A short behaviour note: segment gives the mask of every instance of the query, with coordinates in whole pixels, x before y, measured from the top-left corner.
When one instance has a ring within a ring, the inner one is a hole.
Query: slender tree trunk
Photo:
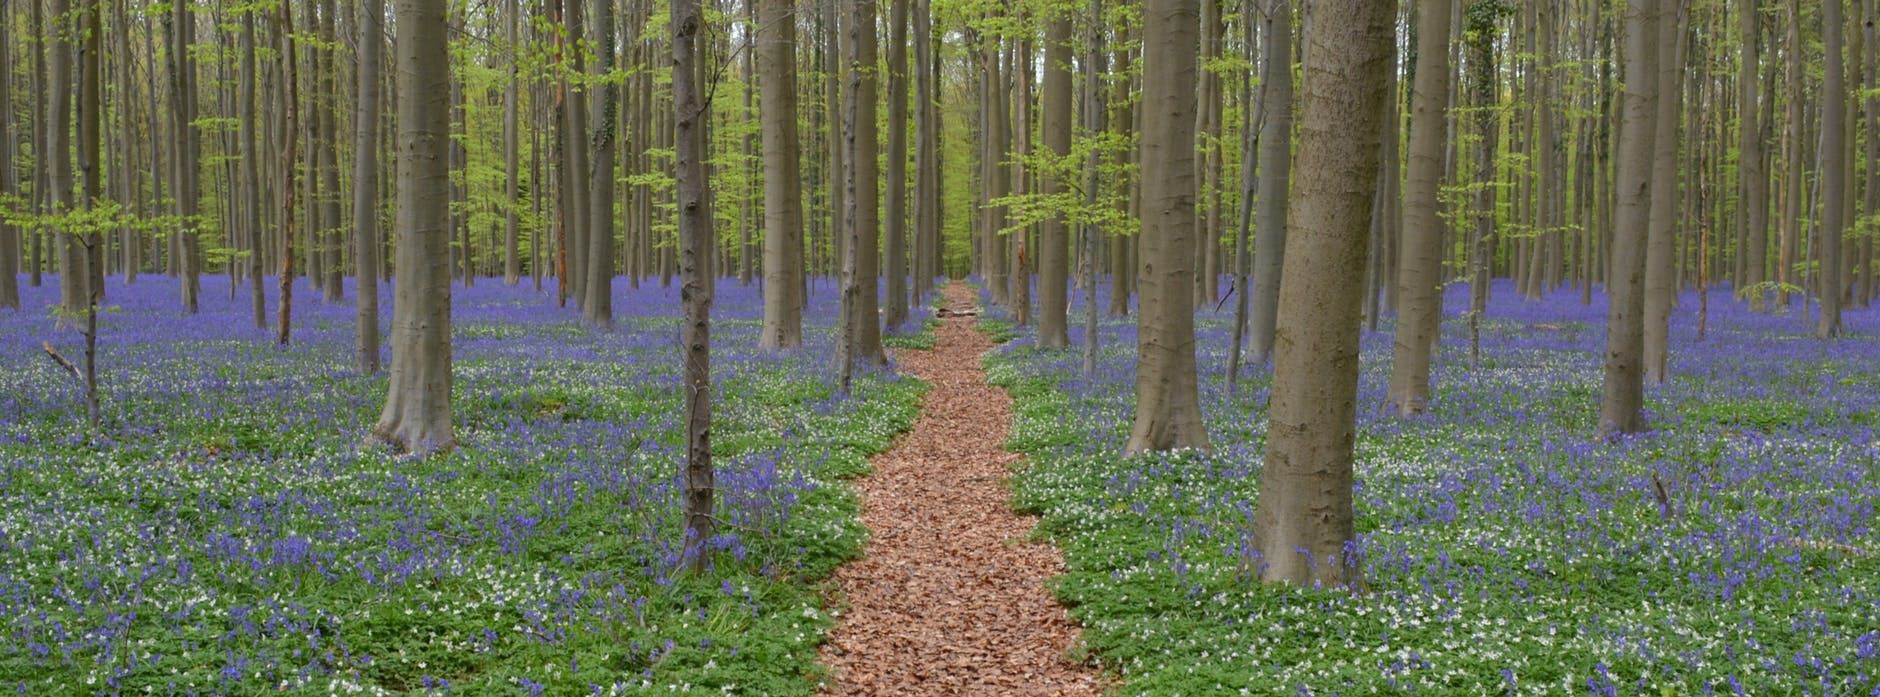
[[[1261,579],[1271,583],[1358,587],[1361,583],[1358,556],[1354,553],[1353,456],[1357,394],[1362,277],[1379,160],[1381,125],[1394,30],[1395,2],[1369,0],[1317,0],[1307,35],[1308,60],[1299,152],[1299,181],[1293,192],[1297,220],[1281,287],[1279,328],[1266,448],[1252,538]]]
[[[1499,128],[1497,113],[1499,96],[1495,86],[1498,74],[1496,44],[1499,27],[1496,6],[1492,0],[1475,0],[1468,15],[1467,46],[1470,58],[1471,89],[1479,135],[1473,217],[1475,223],[1468,252],[1470,302],[1469,321],[1471,361],[1480,364],[1480,321],[1486,310],[1492,271],[1496,216],[1497,162]]]
[[[1107,77],[1106,50],[1104,45],[1103,4],[1101,0],[1090,3],[1089,45],[1085,60],[1083,119],[1086,134],[1099,134],[1105,132],[1107,108],[1103,83]],[[1082,225],[1084,238],[1083,255],[1085,318],[1082,375],[1088,379],[1095,374],[1099,340],[1097,299],[1102,228],[1096,224],[1087,222]],[[1093,209],[1099,204],[1102,182],[1102,153],[1094,150],[1089,154],[1085,167],[1084,185],[1087,205]]]
[[[1072,122],[1071,69],[1071,18],[1069,9],[1054,9],[1047,21],[1042,104],[1042,141],[1049,157],[1061,159],[1070,154]],[[1041,347],[1051,349],[1068,348],[1069,235],[1065,218],[1060,213],[1040,223],[1038,260],[1040,292],[1038,342]],[[1047,197],[1056,196],[1069,189],[1066,182],[1059,181],[1058,170],[1050,170],[1041,177],[1041,194]]]
[[[935,53],[929,0],[916,0],[913,19],[915,90],[915,155],[913,299],[917,305],[931,290],[939,260],[939,202],[937,186],[941,175],[936,157],[938,144],[934,115],[936,99]]]
[[[881,345],[878,291],[879,168],[877,163],[878,139],[876,128],[876,67],[877,63],[875,5],[872,0],[851,0],[853,16],[847,26],[850,38],[847,134],[849,153],[847,166],[848,248],[844,251],[852,260],[852,269],[846,280],[853,288],[845,319],[846,323],[845,338],[849,345],[849,361],[878,365],[886,361]]]
[[[1443,225],[1440,196],[1443,151],[1447,121],[1444,115],[1451,71],[1446,62],[1448,51],[1425,42],[1448,37],[1452,0],[1422,0],[1417,9],[1417,36],[1419,41],[1411,99],[1412,103],[1403,217],[1404,237],[1398,271],[1399,314],[1393,341],[1393,359],[1388,399],[1403,416],[1422,412],[1430,399],[1431,360],[1440,325],[1442,300],[1441,275]]]
[[[1827,339],[1839,336],[1842,331],[1841,311],[1844,294],[1841,247],[1846,225],[1844,205],[1848,197],[1848,171],[1846,137],[1847,111],[1844,61],[1842,54],[1843,35],[1842,0],[1825,0],[1822,4],[1822,14],[1825,60],[1825,75],[1822,91],[1821,117],[1823,170],[1820,181],[1823,188],[1819,286],[1820,313],[1815,332],[1816,338]]]
[[[1663,0],[1629,0],[1625,13],[1624,95],[1617,161],[1616,205],[1612,245],[1612,269],[1608,285],[1607,348],[1604,367],[1603,392],[1599,412],[1599,429],[1601,437],[1643,430],[1643,331],[1645,256],[1652,192],[1653,127],[1657,106],[1657,61],[1659,57],[1656,25]]]
[[[1654,145],[1652,194],[1646,256],[1643,361],[1644,380],[1648,384],[1662,384],[1668,377],[1669,318],[1680,285],[1676,254],[1679,201],[1680,162],[1678,156],[1682,109],[1683,28],[1685,15],[1682,0],[1670,0],[1662,7],[1657,29],[1656,49],[1659,53]]]
[[[890,328],[900,328],[908,319],[907,259],[906,168],[908,159],[906,126],[908,119],[907,59],[906,50],[907,38],[908,0],[892,0],[889,22],[890,36],[886,65],[888,73],[886,183],[885,198],[882,203],[884,249],[884,270],[886,305],[883,309],[883,324]]]
[[[588,176],[589,196],[586,296],[582,308],[587,324],[608,329],[613,321],[612,298],[614,255],[614,189],[615,129],[617,122],[618,88],[609,80],[594,85],[594,116],[590,123],[593,130],[587,145],[591,166]],[[604,77],[614,70],[613,3],[607,0],[595,3],[598,9],[593,24],[599,39],[595,44],[597,61],[596,74]]]
[[[1804,48],[1800,36],[1800,0],[1789,0],[1784,80],[1789,88],[1786,112],[1783,210],[1779,238],[1776,270],[1777,282],[1777,303],[1783,313],[1789,309],[1795,245],[1801,233],[1803,164],[1802,155],[1802,113],[1803,97],[1802,64]]]
[[[985,141],[987,208],[982,253],[989,271],[984,275],[994,304],[1008,305],[1012,302],[1008,276],[1009,259],[1005,250],[1009,246],[1007,236],[1002,232],[1006,224],[1005,206],[991,205],[988,201],[1009,195],[1012,187],[1010,169],[1005,163],[1010,146],[1008,109],[1010,96],[1005,92],[999,41],[995,35],[986,51],[988,81],[985,96],[990,106],[985,115],[987,124]]]
[[[355,141],[353,191],[354,263],[356,290],[356,360],[361,374],[376,374],[380,369],[378,287],[379,247],[379,194],[377,146],[378,141],[379,87],[384,10],[383,0],[364,0],[359,15],[357,50],[358,54],[357,96],[354,121]]]
[[[1254,363],[1264,364],[1271,358],[1274,347],[1281,273],[1285,257],[1288,219],[1288,193],[1290,189],[1293,94],[1292,0],[1267,0],[1264,56],[1261,101],[1267,111],[1266,120],[1259,138],[1261,147],[1257,214],[1255,238],[1249,356]]]
[[[1138,346],[1135,417],[1125,453],[1191,448],[1208,451],[1209,443],[1199,405],[1196,366],[1193,290],[1196,244],[1195,122],[1199,10],[1197,0],[1146,0],[1143,42],[1144,115],[1141,143],[1143,218],[1139,283]]]
[[[281,230],[279,288],[280,303],[277,316],[276,343],[283,346],[289,345],[291,338],[292,302],[295,277],[295,209],[298,133],[298,84],[296,75],[298,61],[291,9],[284,2],[277,10],[276,35],[280,65],[276,111],[282,116],[278,138],[284,144],[279,162],[278,194],[281,199],[279,221]]]
[[[1251,243],[1253,216],[1258,189],[1259,137],[1267,118],[1267,104],[1255,102],[1255,82],[1253,70],[1248,70],[1243,81],[1242,159],[1239,218],[1236,240],[1235,269],[1235,309],[1231,335],[1227,376],[1227,388],[1230,395],[1237,394],[1245,336],[1251,305],[1249,292],[1253,265]],[[1244,49],[1251,63],[1254,59],[1258,26],[1259,0],[1243,0]]]
[[[1738,251],[1744,270],[1739,293],[1747,292],[1751,310],[1759,313],[1766,310],[1767,291],[1761,287],[1765,281],[1767,245],[1768,179],[1764,169],[1764,146],[1759,103],[1759,72],[1760,11],[1756,2],[1739,2],[1742,61],[1738,86],[1740,135],[1738,174],[1740,197],[1738,219],[1744,230],[1739,236],[1745,247]]]
[[[702,21],[698,0],[672,0],[671,5],[675,139],[679,231],[685,278],[681,296],[686,310],[680,338],[685,351],[686,433],[687,455],[685,474],[684,513],[686,522],[685,557],[691,569],[704,569],[708,562],[707,551],[715,529],[712,513],[714,487],[710,440],[712,398],[710,375],[710,309],[712,298],[700,259],[701,247],[709,242],[712,222],[706,218],[704,164],[707,155],[699,120],[708,115],[697,84],[700,50],[697,43]]]
[[[449,169],[451,83],[445,0],[396,0],[394,66],[397,75],[399,144],[396,221],[397,251],[390,383],[384,408],[371,437],[400,451],[425,453],[455,448],[451,401],[451,271],[446,250],[450,242]]]
[[[320,86],[315,102],[320,157],[321,199],[308,202],[318,207],[319,226],[313,233],[315,239],[319,240],[325,279],[322,286],[325,301],[335,303],[343,301],[343,265],[341,251],[343,244],[340,228],[341,209],[339,181],[337,119],[339,96],[335,51],[335,0],[322,0],[318,33],[325,45],[316,54],[316,64],[320,66],[317,81]]]
[[[1131,257],[1140,239],[1138,235],[1118,235],[1111,238],[1110,259],[1111,295],[1108,310],[1111,317],[1127,316],[1135,272]],[[1119,27],[1120,33],[1117,52],[1117,74],[1124,76],[1115,106],[1115,134],[1133,137],[1136,133],[1135,106],[1129,98],[1133,92],[1128,77],[1132,71],[1133,56],[1129,26]],[[1119,183],[1129,194],[1121,197],[1119,201],[1120,212],[1135,220],[1135,211],[1131,209],[1140,190],[1132,181]],[[1117,158],[1119,165],[1128,163],[1129,153],[1118,153]],[[1251,0],[1257,3],[1265,0]],[[1243,288],[1243,295],[1249,292]]]
[[[71,25],[71,9],[68,0],[54,0],[50,3],[53,26],[48,44],[51,55],[49,80],[50,98],[45,110],[48,127],[46,142],[50,145],[43,159],[47,161],[48,209],[52,215],[63,216],[79,207],[73,204],[73,175],[71,171],[72,91],[78,80],[74,79],[72,61],[78,28]],[[60,279],[61,313],[56,323],[60,328],[75,327],[87,304],[88,290],[83,286],[88,274],[84,268],[85,257],[77,237],[69,230],[60,230],[55,243]]]
[[[0,64],[7,72],[0,79],[0,200],[16,195],[17,184],[14,146],[17,141],[16,124],[11,92],[14,62],[11,53],[12,18],[9,0],[0,0],[0,23],[4,23],[9,30],[0,32]],[[21,249],[18,229],[7,220],[0,220],[0,309],[20,309],[18,283]]]
[[[796,46],[796,6],[792,0],[758,0],[758,59],[765,189],[764,214],[764,306],[760,347],[767,349],[794,348],[802,344],[801,311],[804,266],[802,256],[802,213],[798,147],[795,56]]]

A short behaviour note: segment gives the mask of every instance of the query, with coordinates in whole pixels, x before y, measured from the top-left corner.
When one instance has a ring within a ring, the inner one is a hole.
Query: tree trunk
[[[320,245],[326,277],[323,284],[324,300],[333,304],[343,300],[343,265],[341,251],[344,245],[340,227],[341,209],[339,180],[337,120],[339,97],[336,61],[335,0],[324,0],[321,4],[319,35],[325,44],[316,55],[319,68],[318,81],[321,86],[317,103],[320,156],[321,197],[317,202],[309,201],[318,207],[320,226],[314,234]]]
[[[277,54],[280,58],[276,111],[282,119],[277,141],[284,143],[278,165],[280,172],[278,179],[280,241],[279,306],[277,320],[276,343],[282,346],[289,345],[291,337],[292,302],[295,277],[295,206],[297,161],[296,152],[299,141],[296,121],[298,114],[297,52],[293,29],[291,9],[283,2],[278,9],[276,25]]]
[[[1293,95],[1292,0],[1268,0],[1264,20],[1266,26],[1261,101],[1267,111],[1266,120],[1259,138],[1261,146],[1257,216],[1255,232],[1249,358],[1253,363],[1264,364],[1271,358],[1274,347],[1279,291],[1286,247],[1288,216],[1288,192],[1290,188]]]
[[[882,209],[884,217],[883,235],[885,243],[884,268],[886,305],[883,309],[883,324],[891,328],[900,328],[908,320],[907,253],[906,187],[908,99],[906,46],[907,42],[908,0],[893,0],[889,20],[890,36],[886,66],[888,70],[886,188]]]
[[[1144,11],[1143,51],[1144,107],[1141,143],[1143,218],[1139,282],[1138,347],[1135,417],[1125,450],[1126,454],[1187,448],[1210,449],[1198,401],[1193,296],[1196,224],[1195,131],[1198,13],[1198,0],[1147,0]]]
[[[399,156],[397,162],[396,271],[390,383],[384,408],[371,436],[399,451],[425,453],[455,448],[451,402],[451,272],[447,250],[450,241],[449,214],[450,70],[444,0],[398,0],[395,7],[396,36],[394,60],[398,83]]]
[[[1848,170],[1846,140],[1847,111],[1842,50],[1843,37],[1842,0],[1825,0],[1822,4],[1822,14],[1825,60],[1825,76],[1822,91],[1821,118],[1822,140],[1822,223],[1819,254],[1820,268],[1818,289],[1820,313],[1815,332],[1816,338],[1825,339],[1838,337],[1842,331],[1841,311],[1844,292],[1841,246],[1846,224],[1844,207],[1848,194]]]
[[[1044,74],[1042,89],[1042,140],[1048,156],[1060,160],[1069,155],[1072,129],[1071,68],[1071,20],[1069,8],[1054,9],[1047,23]],[[1068,293],[1069,253],[1067,223],[1061,212],[1041,222],[1039,229],[1038,267],[1040,290],[1038,343],[1044,349],[1068,348]],[[1054,169],[1044,173],[1040,186],[1041,194],[1047,197],[1055,196],[1071,188],[1059,179],[1058,172],[1070,170]]]
[[[1662,7],[1657,29],[1656,49],[1659,53],[1653,165],[1646,260],[1643,347],[1643,378],[1647,384],[1662,384],[1668,377],[1669,316],[1675,304],[1679,286],[1676,252],[1677,222],[1679,203],[1680,162],[1678,156],[1681,113],[1684,13],[1681,0],[1669,0],[1669,4]]]
[[[1441,276],[1443,227],[1440,194],[1446,124],[1445,111],[1450,70],[1446,63],[1448,52],[1425,42],[1448,35],[1452,0],[1422,0],[1417,9],[1417,36],[1419,41],[1411,99],[1412,107],[1404,197],[1403,237],[1398,274],[1398,319],[1393,341],[1393,358],[1388,400],[1405,416],[1422,412],[1429,402],[1431,361],[1440,326],[1442,301]]]
[[[1764,150],[1758,90],[1760,19],[1759,2],[1742,2],[1739,6],[1742,59],[1738,88],[1740,125],[1738,174],[1740,196],[1738,219],[1744,230],[1738,237],[1744,241],[1744,248],[1738,251],[1744,271],[1738,293],[1747,292],[1752,312],[1766,311],[1767,291],[1761,286],[1765,282],[1767,247],[1768,179],[1764,169]]]
[[[609,328],[613,323],[612,294],[614,255],[614,193],[615,129],[617,122],[618,88],[609,80],[594,85],[594,113],[590,124],[593,130],[586,148],[591,157],[591,168],[588,175],[589,195],[587,266],[586,277],[586,297],[582,304],[584,318],[590,326]],[[615,63],[613,1],[602,0],[596,3],[597,11],[593,25],[599,40],[595,42],[597,62],[595,73],[604,77],[613,71]]]
[[[378,122],[380,103],[379,87],[384,10],[383,0],[363,0],[358,28],[358,76],[354,123],[355,141],[353,191],[354,263],[356,303],[356,360],[361,374],[376,374],[380,368],[380,338],[378,297],[379,237]]]
[[[913,18],[915,89],[915,132],[914,251],[912,292],[914,304],[920,303],[931,289],[939,259],[939,202],[937,187],[940,176],[937,160],[938,139],[934,116],[936,94],[934,35],[931,25],[931,10],[928,0],[916,0]]]
[[[0,66],[5,66],[6,74],[0,81],[0,200],[15,196],[17,187],[14,145],[17,141],[14,108],[11,95],[13,62],[10,47],[12,31],[0,31]],[[18,230],[8,221],[0,219],[0,309],[20,309],[18,284],[21,250]],[[7,27],[12,28],[9,0],[0,0],[0,22],[5,22]]]
[[[847,165],[848,247],[845,252],[852,260],[852,270],[847,282],[855,287],[844,318],[848,325],[845,336],[850,346],[849,361],[878,365],[886,361],[881,345],[878,292],[879,168],[877,159],[878,139],[876,128],[876,71],[877,60],[875,6],[873,0],[851,0],[853,15],[847,26],[850,38],[847,130],[849,152]]]
[[[1317,0],[1307,36],[1308,67],[1299,152],[1299,181],[1292,194],[1298,212],[1282,283],[1268,434],[1254,525],[1254,544],[1263,581],[1332,587],[1361,585],[1359,559],[1354,552],[1353,463],[1363,280],[1368,235],[1377,177],[1383,109],[1394,30],[1395,3],[1370,0]]]
[[[52,38],[47,42],[52,56],[49,77],[50,99],[46,109],[48,128],[46,140],[50,147],[43,159],[47,162],[49,193],[47,199],[49,212],[56,216],[66,215],[77,208],[72,202],[73,188],[71,166],[72,90],[77,81],[72,74],[73,42],[77,32],[57,28],[69,23],[71,10],[68,0],[52,0],[51,10],[54,26]],[[55,324],[59,327],[75,327],[85,308],[88,294],[83,282],[88,276],[84,268],[85,257],[78,239],[70,230],[60,230],[55,244],[60,280],[61,313]]]
[[[799,176],[795,56],[796,46],[795,3],[791,0],[758,0],[758,61],[764,168],[764,305],[760,347],[766,349],[796,348],[802,344],[801,314],[803,275],[801,186]]]
[[[700,52],[697,42],[702,23],[698,0],[675,0],[671,1],[672,64],[679,236],[685,276],[682,293],[685,315],[680,338],[685,351],[686,419],[686,458],[684,504],[686,530],[683,548],[688,566],[696,570],[707,566],[707,553],[715,528],[712,516],[714,488],[710,434],[712,400],[710,374],[710,311],[712,297],[700,258],[701,248],[711,240],[711,222],[706,216],[705,150],[700,119],[706,115],[697,84]]]
[[[1658,46],[1656,30],[1661,0],[1629,0],[1625,13],[1624,91],[1616,173],[1616,206],[1611,245],[1612,269],[1608,284],[1607,345],[1598,427],[1601,437],[1643,430],[1643,332],[1645,253],[1652,189],[1653,128],[1656,115]]]

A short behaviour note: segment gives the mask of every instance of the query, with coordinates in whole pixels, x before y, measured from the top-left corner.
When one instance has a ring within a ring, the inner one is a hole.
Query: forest
[[[0,690],[23,695],[623,695],[1880,695],[1880,286],[1880,0],[0,0]]]

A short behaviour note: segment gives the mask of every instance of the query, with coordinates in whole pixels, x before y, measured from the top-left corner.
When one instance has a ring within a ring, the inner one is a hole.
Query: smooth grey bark
[[[517,209],[520,204],[519,131],[519,92],[521,80],[519,54],[512,54],[509,64],[509,78],[504,87],[503,100],[503,147],[505,167],[506,200],[504,207],[505,222],[504,235],[504,283],[509,286],[518,285],[521,274],[521,262],[519,250],[519,217]],[[513,0],[503,3],[502,11],[505,15],[505,36],[511,51],[520,51],[519,18],[522,13],[521,0]]]
[[[1042,143],[1051,158],[1061,159],[1069,155],[1072,129],[1071,72],[1071,10],[1060,8],[1049,18],[1046,28],[1042,96]],[[1038,230],[1039,331],[1037,336],[1040,347],[1050,349],[1068,348],[1069,232],[1063,213],[1059,213],[1041,221]],[[1040,193],[1047,197],[1055,196],[1070,188],[1055,172],[1046,172],[1040,179]]]
[[[1306,36],[1306,72],[1298,159],[1298,180],[1292,194],[1296,214],[1282,281],[1267,440],[1252,534],[1260,578],[1265,582],[1332,587],[1362,585],[1354,540],[1353,469],[1363,278],[1376,187],[1385,94],[1394,38],[1395,2],[1372,0],[1316,0]]]
[[[915,170],[913,300],[918,305],[931,290],[941,256],[939,241],[939,196],[938,135],[936,125],[936,82],[935,38],[931,25],[931,8],[928,0],[916,0],[913,21],[915,88]]]
[[[1682,108],[1682,73],[1685,14],[1682,0],[1668,0],[1658,21],[1656,47],[1659,54],[1657,85],[1658,100],[1655,115],[1652,195],[1647,237],[1643,342],[1643,372],[1645,383],[1662,384],[1668,377],[1669,316],[1675,304],[1679,283],[1676,242],[1679,201],[1680,162],[1678,157]]]
[[[1629,0],[1625,12],[1624,90],[1616,174],[1611,271],[1608,282],[1607,345],[1603,373],[1603,390],[1597,426],[1602,437],[1643,430],[1643,332],[1645,252],[1653,185],[1651,174],[1657,94],[1657,59],[1656,24],[1662,0]]]
[[[11,92],[12,81],[10,72],[4,78],[0,78],[0,199],[15,195],[17,187],[14,145],[17,141],[16,127]],[[18,285],[21,250],[18,229],[6,221],[0,219],[0,309],[20,309]],[[0,32],[0,65],[11,71],[13,67],[11,52],[11,32]],[[8,0],[0,0],[0,19],[10,23],[10,4]]]
[[[792,0],[756,0],[758,15],[757,43],[765,194],[764,201],[763,277],[764,303],[759,347],[766,349],[794,348],[802,344],[801,314],[803,299],[802,205],[797,124],[795,53],[796,48],[795,5]]]
[[[1144,10],[1143,57],[1144,94],[1140,161],[1142,166],[1142,222],[1139,282],[1138,341],[1135,415],[1125,454],[1190,448],[1207,451],[1210,447],[1198,402],[1193,297],[1197,229],[1195,147],[1198,20],[1197,0],[1147,0]]]
[[[397,192],[394,318],[391,326],[392,358],[386,403],[371,437],[400,451],[424,453],[449,450],[457,446],[452,423],[451,287],[450,244],[449,117],[451,82],[448,57],[445,0],[398,0],[395,6],[394,68],[398,77],[397,121],[399,133],[396,185]]]
[[[1412,109],[1408,150],[1408,171],[1404,182],[1403,237],[1397,272],[1399,313],[1393,339],[1393,358],[1388,399],[1402,416],[1423,412],[1429,399],[1431,359],[1440,325],[1443,225],[1440,192],[1447,121],[1445,114],[1451,72],[1447,63],[1448,50],[1422,43],[1417,53],[1411,100]],[[1417,33],[1420,43],[1448,35],[1452,0],[1421,0],[1417,9]]]
[[[853,262],[845,281],[854,286],[844,317],[850,354],[844,364],[858,362],[879,366],[886,361],[882,350],[878,293],[880,202],[877,120],[877,53],[875,7],[873,0],[851,0],[852,20],[846,24],[849,35],[847,109],[846,130],[849,144],[846,170],[848,243],[845,254]]]
[[[319,228],[312,233],[319,241],[325,278],[322,288],[324,301],[335,303],[343,301],[344,273],[341,250],[345,246],[341,226],[341,213],[337,118],[339,95],[336,60],[335,0],[324,0],[321,4],[319,35],[328,45],[317,52],[319,92],[316,100],[318,119],[318,146],[320,150],[320,199],[308,202],[318,206]]]
[[[1104,12],[1103,0],[1096,0],[1090,4],[1089,44],[1085,59],[1083,118],[1085,132],[1092,134],[1103,133],[1107,127],[1107,107],[1103,85],[1107,70],[1102,19]],[[1099,339],[1097,298],[1099,278],[1099,254],[1102,242],[1102,229],[1094,223],[1084,223],[1083,228],[1083,274],[1085,312],[1082,375],[1088,378],[1095,374]],[[1100,199],[1102,153],[1093,150],[1088,157],[1084,181],[1086,204],[1094,208]]]
[[[199,308],[200,280],[202,262],[201,245],[194,222],[198,212],[199,181],[198,168],[199,151],[195,123],[197,110],[196,83],[193,66],[188,57],[195,27],[194,18],[187,2],[177,2],[172,5],[171,102],[174,153],[172,192],[176,199],[176,213],[183,218],[176,234],[180,235],[181,297],[185,313],[196,314]]]
[[[587,147],[590,156],[587,241],[585,298],[582,304],[583,317],[590,326],[611,328],[613,320],[612,297],[614,257],[614,194],[615,134],[619,94],[618,88],[610,79],[594,85],[592,130]],[[598,36],[595,73],[600,76],[607,76],[614,69],[613,4],[610,0],[596,2],[597,11],[593,25]]]
[[[251,318],[257,329],[267,329],[266,300],[264,286],[265,264],[263,252],[261,185],[261,156],[256,131],[258,115],[257,90],[260,79],[256,58],[255,15],[258,9],[243,12],[240,43],[241,69],[239,81],[240,137],[243,149],[240,162],[241,196],[241,215],[249,250],[247,265]],[[360,150],[362,156],[367,149]]]
[[[358,55],[357,88],[354,122],[353,226],[356,317],[356,361],[361,374],[376,374],[380,368],[380,338],[378,296],[378,272],[380,254],[378,156],[377,150],[380,101],[379,89],[384,11],[383,0],[362,0],[359,16],[356,50]]]
[[[1231,333],[1226,382],[1229,396],[1237,394],[1243,358],[1246,329],[1249,321],[1252,262],[1251,242],[1254,207],[1258,190],[1259,134],[1264,125],[1266,117],[1265,104],[1257,102],[1254,73],[1249,69],[1242,84],[1242,150],[1239,217],[1235,240],[1234,274],[1235,306]],[[1261,11],[1256,0],[1243,0],[1243,43],[1251,61],[1257,49],[1257,30],[1262,24],[1254,18]]]
[[[1741,203],[1738,207],[1738,220],[1745,230],[1738,235],[1745,245],[1738,251],[1744,271],[1739,293],[1747,292],[1750,308],[1755,312],[1765,312],[1768,293],[1761,286],[1766,277],[1768,236],[1769,184],[1764,168],[1764,145],[1759,102],[1760,14],[1757,2],[1740,2],[1739,7],[1740,48],[1742,53],[1738,89],[1740,129],[1738,155],[1738,178]]]
[[[62,36],[58,25],[69,21],[70,8],[68,0],[52,0],[50,13],[54,23],[53,36],[47,43],[51,56],[48,83],[50,93],[44,116],[48,124],[46,139],[49,147],[44,158],[47,162],[48,210],[52,215],[64,215],[77,207],[72,205],[73,185],[71,168],[72,88],[77,81],[73,74],[71,40]],[[79,242],[69,230],[60,230],[54,243],[60,276],[60,306],[62,311],[56,323],[61,328],[75,326],[86,305],[84,258]]]
[[[1842,0],[1823,0],[1822,14],[1825,60],[1825,76],[1821,93],[1822,165],[1822,225],[1820,235],[1818,294],[1820,312],[1814,334],[1819,339],[1835,338],[1842,333],[1842,309],[1844,294],[1842,259],[1842,241],[1847,223],[1844,207],[1848,196],[1848,169],[1846,142],[1847,107],[1844,60],[1842,56],[1843,33]]]
[[[697,38],[703,24],[698,0],[671,0],[672,62],[678,223],[684,279],[682,290],[685,317],[680,334],[685,356],[686,428],[686,459],[684,496],[685,538],[683,546],[687,566],[698,570],[707,566],[709,545],[716,527],[712,515],[714,488],[710,434],[712,400],[710,374],[710,313],[712,294],[701,257],[703,245],[709,244],[712,227],[707,214],[704,161],[707,157],[701,120],[708,116],[697,85],[700,54]]]
[[[886,304],[883,308],[883,324],[890,328],[899,328],[907,321],[909,310],[907,294],[907,248],[906,189],[908,97],[907,80],[907,45],[908,0],[892,0],[889,22],[890,34],[886,64],[888,70],[886,181],[885,197],[882,204],[884,249],[883,270]]]
[[[1254,243],[1254,265],[1252,274],[1249,357],[1255,364],[1266,364],[1274,349],[1280,284],[1287,243],[1288,212],[1293,150],[1292,143],[1294,97],[1293,93],[1292,0],[1267,0],[1263,20],[1266,40],[1263,57],[1261,102],[1268,112],[1260,136],[1258,203]]]

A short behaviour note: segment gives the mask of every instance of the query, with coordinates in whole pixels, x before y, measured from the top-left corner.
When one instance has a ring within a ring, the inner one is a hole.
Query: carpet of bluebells
[[[1119,458],[1133,410],[1134,318],[1104,318],[1096,376],[1080,376],[1082,303],[1075,306],[1071,351],[1043,351],[995,309],[987,329],[1014,339],[988,359],[990,375],[1018,397],[1012,448],[1032,455],[1014,487],[1018,505],[1043,515],[1042,532],[1064,548],[1070,570],[1054,588],[1086,627],[1085,643],[1131,694],[1294,694],[1880,695],[1880,464],[1880,310],[1848,311],[1849,338],[1815,341],[1799,301],[1787,314],[1754,315],[1719,290],[1712,295],[1708,337],[1697,340],[1695,294],[1685,294],[1673,321],[1672,380],[1646,392],[1652,432],[1609,443],[1593,439],[1605,334],[1603,297],[1584,307],[1572,290],[1526,302],[1498,283],[1483,321],[1482,362],[1469,361],[1465,287],[1449,289],[1431,414],[1404,420],[1381,411],[1389,368],[1390,324],[1364,333],[1355,491],[1364,592],[1264,588],[1249,575],[1251,532],[1271,384],[1269,368],[1252,366],[1235,396],[1224,387],[1232,308],[1203,308],[1199,330],[1201,401],[1215,452]]]
[[[804,349],[771,355],[756,350],[758,289],[720,283],[714,331],[719,538],[709,572],[677,571],[682,423],[677,289],[618,287],[616,330],[586,331],[547,294],[490,280],[454,291],[455,409],[460,451],[414,460],[360,444],[384,397],[385,378],[360,376],[351,368],[352,308],[299,289],[294,345],[283,349],[250,323],[245,288],[231,299],[226,279],[205,279],[201,316],[181,314],[174,280],[148,276],[131,287],[111,280],[100,327],[104,433],[88,439],[78,390],[39,350],[45,340],[76,360],[83,346],[76,332],[54,328],[55,279],[25,293],[26,311],[0,313],[0,694],[480,694],[569,695],[666,692],[801,694],[814,688],[816,646],[830,621],[816,582],[860,547],[853,492],[840,483],[912,422],[923,385],[883,372],[862,377],[854,400],[832,398],[829,364],[834,291],[826,282],[814,290]]]

